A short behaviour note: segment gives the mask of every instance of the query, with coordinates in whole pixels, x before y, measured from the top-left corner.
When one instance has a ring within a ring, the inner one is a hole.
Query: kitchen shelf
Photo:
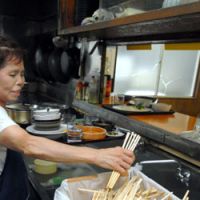
[[[112,42],[118,42],[124,43],[132,41],[137,42],[141,42],[145,43],[149,41],[154,41],[158,42],[159,40],[164,42],[171,41],[196,41],[200,40],[200,2],[190,4],[168,8],[150,11],[143,13],[125,17],[83,26],[77,26],[64,29],[58,31],[58,35],[62,35],[65,37],[69,37],[74,36],[79,38],[86,37],[92,40],[100,39],[101,40],[106,40]]]

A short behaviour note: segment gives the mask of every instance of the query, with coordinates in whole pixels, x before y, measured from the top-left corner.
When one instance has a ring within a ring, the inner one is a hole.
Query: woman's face
[[[24,67],[23,62],[19,63],[15,63],[14,59],[13,61],[11,60],[12,61],[8,61],[6,65],[1,69],[0,70],[0,105],[4,105],[9,101],[13,101],[17,99],[24,84]]]

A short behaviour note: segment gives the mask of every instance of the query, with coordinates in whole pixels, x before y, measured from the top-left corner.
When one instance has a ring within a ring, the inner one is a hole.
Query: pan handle
[[[89,55],[92,55],[98,46],[102,44],[102,41],[97,41],[94,45],[89,53]]]

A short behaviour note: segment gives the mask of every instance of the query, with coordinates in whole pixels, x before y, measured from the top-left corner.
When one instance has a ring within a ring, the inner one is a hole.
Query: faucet
[[[184,183],[188,188],[189,184],[191,173],[188,169],[185,169],[181,167],[178,167],[177,169],[176,176],[177,180],[178,180],[183,183]]]

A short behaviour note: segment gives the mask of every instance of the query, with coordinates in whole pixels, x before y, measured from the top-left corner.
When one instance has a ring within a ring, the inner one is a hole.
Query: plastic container
[[[196,118],[196,122],[194,128],[196,132],[200,133],[200,114],[198,114]]]
[[[172,105],[164,103],[153,103],[152,105],[152,109],[157,112],[169,112],[171,109]]]
[[[52,174],[56,172],[57,170],[57,164],[54,162],[44,160],[36,159],[34,161],[34,170],[36,173],[43,174]]]

